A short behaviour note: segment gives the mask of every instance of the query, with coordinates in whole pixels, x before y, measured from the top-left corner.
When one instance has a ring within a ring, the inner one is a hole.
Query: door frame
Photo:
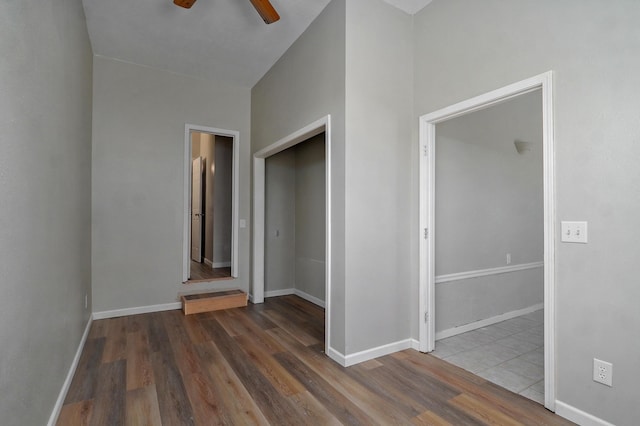
[[[253,303],[264,303],[265,239],[265,209],[266,205],[265,188],[265,162],[267,158],[305,141],[318,134],[325,133],[325,238],[325,344],[326,352],[330,354],[331,293],[331,174],[331,116],[328,115],[254,153],[253,159],[253,283],[250,298]]]
[[[191,155],[192,157],[191,136],[191,132],[206,133],[220,136],[231,137],[233,141],[232,178],[232,223],[231,278],[237,278],[238,274],[238,228],[239,224],[238,215],[239,157],[239,131],[228,130],[186,123],[184,132],[183,191],[184,196],[183,213],[183,248],[182,271],[182,282],[185,283],[189,280],[190,257],[191,221],[191,207],[190,203],[191,193]]]
[[[555,326],[556,309],[555,302],[555,226],[556,222],[555,205],[555,167],[553,110],[552,71],[544,73],[489,92],[419,117],[419,224],[419,351],[426,352],[434,351],[435,343],[435,199],[435,188],[436,124],[451,119],[491,106],[521,95],[537,90],[542,91],[543,166],[544,268],[544,316],[545,408],[555,412],[556,379]]]
[[[198,262],[202,261],[202,231],[204,224],[202,220],[202,200],[203,196],[202,185],[202,174],[203,156],[199,156],[192,160],[191,177],[191,199],[190,201],[191,225],[190,242],[191,240],[190,257],[191,261],[194,261],[194,234],[198,236],[199,243],[197,247],[199,256]],[[198,175],[200,189],[197,194],[200,199],[200,219],[199,217],[200,228],[198,232],[194,232],[194,217],[193,208],[195,192],[194,187],[197,182],[195,178]],[[199,172],[198,174],[194,173],[197,165]]]

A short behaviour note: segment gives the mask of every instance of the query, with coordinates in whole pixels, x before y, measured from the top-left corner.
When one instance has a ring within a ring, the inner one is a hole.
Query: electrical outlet
[[[581,221],[582,222],[570,221],[561,221],[561,241],[571,243],[581,243],[585,244],[588,242],[587,237],[587,222]]]
[[[611,363],[607,362],[594,358],[593,361],[593,380],[599,383],[612,387],[612,378],[613,368]]]

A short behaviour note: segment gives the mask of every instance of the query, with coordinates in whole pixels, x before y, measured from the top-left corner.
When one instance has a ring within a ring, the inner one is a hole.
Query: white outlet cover
[[[612,380],[613,368],[611,363],[594,358],[593,361],[593,380],[599,383],[612,387]]]
[[[579,243],[586,244],[588,241],[588,223],[585,221],[561,221],[561,241],[571,243]]]

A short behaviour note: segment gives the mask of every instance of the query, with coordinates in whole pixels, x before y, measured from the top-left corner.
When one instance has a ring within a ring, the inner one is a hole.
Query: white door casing
[[[544,317],[545,383],[545,408],[555,411],[556,380],[555,367],[555,249],[554,239],[555,233],[555,157],[554,153],[552,71],[539,75],[455,104],[437,111],[419,117],[419,201],[419,319],[419,351],[430,352],[435,348],[435,235],[435,184],[434,180],[436,152],[435,148],[436,124],[451,119],[467,114],[536,90],[542,91],[543,132],[543,160],[544,274]]]

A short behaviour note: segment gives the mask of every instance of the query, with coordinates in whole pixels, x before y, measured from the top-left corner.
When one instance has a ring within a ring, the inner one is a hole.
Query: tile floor
[[[436,356],[539,403],[544,404],[544,348],[543,309],[529,314],[437,341],[432,355]]]

